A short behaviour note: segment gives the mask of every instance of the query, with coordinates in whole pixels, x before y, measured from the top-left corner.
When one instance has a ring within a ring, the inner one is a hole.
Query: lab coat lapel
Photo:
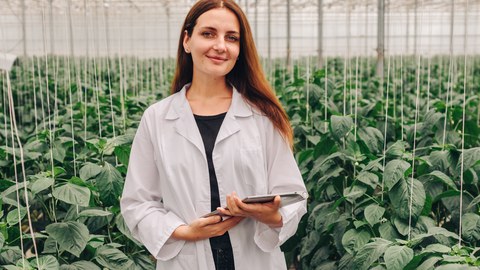
[[[166,118],[167,119],[175,121],[175,129],[178,134],[185,138],[197,148],[202,154],[205,158],[205,152],[203,142],[200,134],[195,120],[189,104],[186,98],[186,90],[189,85],[185,85],[182,89],[174,98],[169,109],[167,113]]]
[[[252,111],[251,107],[247,104],[239,92],[234,88],[233,89],[231,106],[223,122],[216,139],[216,144],[227,138],[232,135],[239,131],[240,131],[240,126],[237,121],[236,117],[247,117],[252,115]]]

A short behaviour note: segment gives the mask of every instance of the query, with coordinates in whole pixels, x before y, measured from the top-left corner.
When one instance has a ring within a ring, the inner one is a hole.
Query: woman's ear
[[[188,34],[187,30],[185,30],[184,35],[183,42],[183,46],[186,53],[190,53],[190,49],[188,43],[190,39],[189,35]]]

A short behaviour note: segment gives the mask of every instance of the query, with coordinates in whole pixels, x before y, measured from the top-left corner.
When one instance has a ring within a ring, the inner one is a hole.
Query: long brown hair
[[[226,76],[227,81],[235,87],[249,103],[258,109],[270,119],[275,127],[289,143],[292,148],[293,144],[293,133],[286,113],[270,86],[262,69],[253,38],[250,26],[245,15],[239,6],[233,0],[201,0],[196,2],[187,15],[181,30],[177,55],[177,60],[175,73],[172,84],[172,94],[181,90],[184,85],[192,81],[193,73],[193,63],[191,55],[184,52],[183,42],[185,34],[191,37],[198,18],[204,13],[212,9],[219,8],[227,8],[235,14],[239,22],[240,28],[240,53],[237,61],[234,67]]]

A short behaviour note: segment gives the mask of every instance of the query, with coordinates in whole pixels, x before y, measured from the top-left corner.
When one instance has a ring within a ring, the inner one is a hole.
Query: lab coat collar
[[[186,98],[186,92],[192,83],[188,83],[181,90],[174,95],[172,103],[167,113],[165,118],[168,120],[173,120],[181,117],[185,114],[192,114],[188,101]],[[253,115],[251,106],[247,103],[238,91],[234,86],[232,86],[233,90],[231,106],[229,110],[229,114],[240,117],[247,117]]]
[[[190,85],[191,84],[186,84],[179,93],[174,94],[170,107],[165,117],[168,120],[175,120],[175,128],[178,133],[189,141],[199,149],[205,157],[205,152],[203,142],[195,121],[191,108],[186,97],[186,92]],[[239,92],[233,86],[232,100],[231,105],[227,113],[217,136],[215,144],[216,144],[234,134],[240,130],[240,126],[237,122],[236,117],[247,117],[253,115],[252,109],[250,105],[246,103],[246,102]]]

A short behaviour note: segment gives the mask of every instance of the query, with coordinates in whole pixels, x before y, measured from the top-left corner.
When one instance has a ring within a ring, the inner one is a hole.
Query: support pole
[[[267,3],[267,15],[268,19],[267,26],[267,52],[268,60],[270,63],[271,59],[271,0],[268,0]]]
[[[317,58],[318,69],[321,69],[323,66],[323,0],[318,0],[317,8],[318,18],[318,36],[317,38],[318,44],[317,48],[318,52],[318,60]]]
[[[377,40],[377,68],[376,72],[377,76],[378,76],[383,79],[383,75],[384,55],[384,4],[384,0],[378,0],[378,19]]]
[[[291,71],[292,67],[291,64],[291,0],[287,0],[287,70]]]

